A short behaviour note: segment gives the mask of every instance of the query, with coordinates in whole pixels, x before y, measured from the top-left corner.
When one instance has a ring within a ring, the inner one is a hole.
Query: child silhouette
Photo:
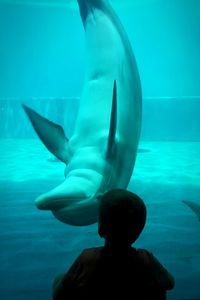
[[[141,233],[146,223],[146,208],[144,203],[140,197],[133,193],[125,190],[118,189],[110,191],[104,194],[99,203],[98,230],[99,236],[105,239],[105,243],[103,247],[85,249],[75,261],[67,273],[59,276],[55,279],[53,287],[53,300],[72,299],[99,299],[108,298],[113,299],[158,300],[162,300],[166,299],[166,291],[174,288],[174,280],[172,276],[159,262],[150,252],[144,249],[137,249],[131,246],[137,239]]]

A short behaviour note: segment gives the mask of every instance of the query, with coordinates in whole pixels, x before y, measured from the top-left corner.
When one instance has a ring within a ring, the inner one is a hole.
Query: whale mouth
[[[74,226],[86,226],[91,225],[97,222],[98,217],[98,201],[95,201],[95,198],[91,197],[90,199],[79,199],[80,201],[71,202],[71,205],[63,207],[64,208],[52,210],[53,216],[60,221],[66,224]]]
[[[35,203],[38,209],[43,210],[58,210],[67,207],[73,206],[80,205],[80,202],[85,201],[86,201],[91,197],[78,196],[77,194],[75,198],[74,196],[73,198],[68,196],[66,197],[46,197],[45,194],[41,195],[35,200]]]
[[[45,210],[51,210],[54,216],[60,221],[66,224],[76,226],[84,226],[93,224],[97,222],[98,200],[96,196],[85,197],[82,195],[74,197],[54,197],[46,196],[46,194],[43,194],[36,199],[36,205],[38,209]]]

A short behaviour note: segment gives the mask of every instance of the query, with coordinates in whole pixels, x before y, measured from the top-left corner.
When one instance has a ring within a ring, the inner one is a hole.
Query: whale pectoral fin
[[[50,121],[39,114],[32,109],[23,104],[24,105],[22,105],[32,124],[36,132],[41,140],[50,152],[56,156],[57,158],[63,162],[67,163],[69,159],[68,148],[68,138],[66,138],[63,128],[61,126]]]
[[[111,157],[113,148],[116,141],[116,136],[117,118],[117,92],[116,79],[114,82],[113,90],[112,107],[110,122],[110,126],[108,140],[106,156],[106,159],[108,159]]]
[[[197,216],[199,221],[200,221],[200,205],[194,202],[183,200],[181,201],[188,206],[196,215]]]

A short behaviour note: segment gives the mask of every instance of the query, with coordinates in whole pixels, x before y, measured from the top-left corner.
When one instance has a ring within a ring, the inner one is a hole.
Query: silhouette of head
[[[143,201],[140,197],[133,193],[122,189],[117,189],[105,193],[100,201],[99,208],[99,227],[98,231],[100,236],[105,238],[108,241],[112,243],[117,244],[131,245],[139,236],[143,229],[145,225],[146,219],[146,207]]]

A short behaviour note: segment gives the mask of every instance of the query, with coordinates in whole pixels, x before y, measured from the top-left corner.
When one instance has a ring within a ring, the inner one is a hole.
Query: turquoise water
[[[75,227],[64,224],[55,219],[51,213],[37,210],[34,201],[36,197],[61,183],[64,178],[64,164],[53,161],[49,153],[38,139],[21,107],[21,103],[26,103],[48,118],[62,125],[70,138],[75,124],[84,77],[85,66],[84,33],[75,1],[11,0],[1,0],[0,5],[0,165],[0,226],[0,299],[5,300],[20,300],[51,299],[51,287],[53,279],[57,274],[66,270],[83,248],[102,245],[103,241],[97,236],[97,225],[82,227]],[[200,203],[200,74],[200,1],[196,0],[147,0],[127,1],[125,5],[121,0],[111,1],[122,21],[130,38],[137,61],[141,77],[143,93],[143,122],[141,139],[135,169],[128,188],[139,194],[145,201],[148,211],[147,226],[135,246],[146,248],[153,252],[159,259],[175,276],[176,288],[168,294],[170,300],[189,300],[200,299],[200,223],[193,211],[181,201],[186,200]]]
[[[77,6],[74,1],[62,0],[57,3],[69,3],[75,8],[58,5],[51,6],[46,4],[58,2],[47,0],[0,0],[0,35],[1,41],[0,52],[1,56],[0,89],[0,98],[12,98],[29,99],[35,97],[54,98],[67,97],[76,97],[80,95],[84,78],[85,64],[85,38]],[[200,14],[200,0],[129,0],[125,2],[120,0],[111,0],[113,6],[117,12],[129,36],[136,58],[141,78],[144,97],[165,97],[199,96],[199,78],[200,62],[199,58]],[[24,5],[30,2],[44,5]]]

